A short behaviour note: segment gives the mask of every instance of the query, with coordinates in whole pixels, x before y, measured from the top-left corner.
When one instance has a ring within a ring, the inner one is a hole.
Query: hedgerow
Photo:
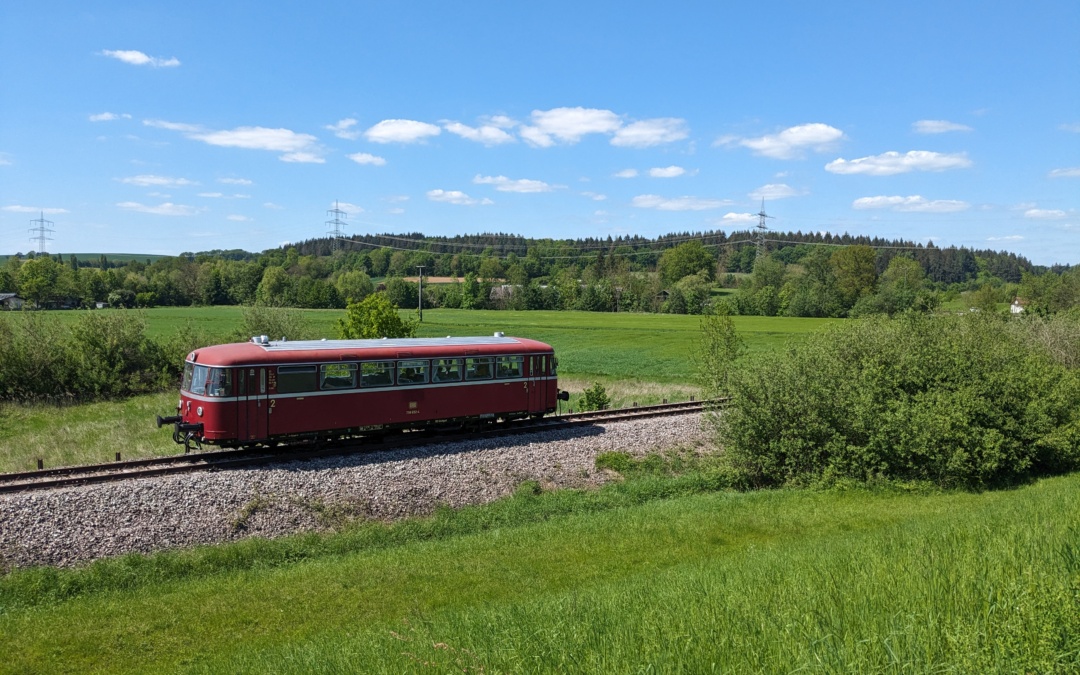
[[[129,396],[158,391],[177,383],[184,353],[197,345],[183,341],[184,333],[161,344],[145,336],[145,318],[139,313],[87,313],[70,325],[42,312],[27,312],[10,318],[0,316],[0,400],[25,402],[44,401],[55,403],[77,402]]]
[[[1065,354],[1051,350],[1045,336],[1074,331],[1048,329],[1045,322],[1009,322],[1006,318],[976,315],[940,317],[912,314],[893,319],[877,318],[847,322],[778,354],[765,355],[734,369],[728,379],[732,407],[711,417],[731,468],[746,485],[763,487],[844,479],[926,481],[944,487],[978,488],[1010,484],[1035,476],[1080,468],[1080,372],[1071,368]]]

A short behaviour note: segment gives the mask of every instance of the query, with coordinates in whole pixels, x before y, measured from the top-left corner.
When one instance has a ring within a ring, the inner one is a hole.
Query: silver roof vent
[[[498,331],[494,333],[494,337],[499,338],[505,337],[505,336],[504,332],[500,331]]]

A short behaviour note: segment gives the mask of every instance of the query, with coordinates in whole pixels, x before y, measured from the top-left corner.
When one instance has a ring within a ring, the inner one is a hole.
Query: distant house
[[[1015,315],[1021,314],[1025,311],[1024,306],[1026,302],[1018,298],[1013,300],[1012,304],[1010,306],[1010,314]]]
[[[20,298],[16,293],[0,293],[0,308],[11,310],[17,310],[22,308],[25,303],[24,299]]]

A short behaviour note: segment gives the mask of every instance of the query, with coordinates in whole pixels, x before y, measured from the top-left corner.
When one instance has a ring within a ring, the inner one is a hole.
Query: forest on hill
[[[747,314],[837,317],[935,308],[966,293],[977,293],[986,307],[1020,298],[1029,308],[1044,313],[1066,309],[1080,302],[1080,280],[1070,267],[1043,268],[1012,252],[935,246],[907,241],[821,233],[772,233],[760,243],[750,231],[673,233],[652,239],[635,236],[567,240],[537,239],[498,233],[429,238],[419,233],[359,235],[345,239],[317,238],[257,253],[240,250],[217,250],[155,258],[27,254],[9,256],[0,267],[0,292],[17,294],[33,306],[47,308],[110,306],[131,307],[256,304],[308,308],[339,308],[381,290],[400,308],[416,308],[421,297],[424,307],[701,313],[717,303],[726,303],[729,312]],[[413,281],[422,270],[425,276],[454,278],[455,283],[425,284],[422,294]]]

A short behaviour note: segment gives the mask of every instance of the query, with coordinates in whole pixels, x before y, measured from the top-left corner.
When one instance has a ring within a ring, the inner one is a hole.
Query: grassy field
[[[896,491],[776,491],[743,493],[713,492],[708,473],[678,476],[641,475],[593,492],[538,493],[526,488],[507,501],[390,525],[366,524],[332,535],[312,535],[102,562],[83,570],[21,572],[0,578],[0,644],[8,646],[1,672],[209,672],[252,673],[553,672],[1076,672],[1080,662],[1080,478],[1075,474],[1004,492],[919,494]]]
[[[577,408],[582,391],[598,380],[606,387],[614,407],[690,399],[699,393],[693,384],[689,352],[699,332],[700,317],[650,314],[608,314],[577,312],[529,312],[430,310],[425,312],[420,336],[489,335],[496,331],[542,340],[554,346],[559,359],[560,386],[573,394],[566,408]],[[20,405],[0,404],[0,472],[31,470],[41,458],[47,467],[112,460],[118,450],[125,459],[175,454],[182,449],[171,441],[169,430],[154,427],[154,415],[172,414],[177,393],[168,393],[78,406]],[[188,323],[207,334],[224,336],[235,331],[241,323],[241,309],[236,307],[160,308],[145,311],[150,336],[163,339]],[[734,317],[738,329],[752,351],[774,350],[830,323],[826,320],[757,317]],[[334,337],[334,326],[343,311],[307,310],[303,312],[317,334]],[[80,311],[51,313],[64,321],[75,321]]]
[[[687,355],[698,334],[701,317],[682,315],[536,311],[458,310],[426,310],[418,335],[422,337],[485,335],[498,331],[548,342],[557,350],[563,374],[579,378],[602,377],[659,382],[689,383],[692,375]],[[241,324],[241,307],[159,308],[144,310],[150,337],[166,337],[186,324],[213,335],[223,336],[234,332]],[[764,351],[782,348],[787,342],[839,320],[775,317],[734,316],[735,325],[751,351]],[[302,312],[318,336],[336,338],[336,321],[345,315],[342,310],[297,310]],[[56,312],[64,320],[75,320],[80,312]]]

